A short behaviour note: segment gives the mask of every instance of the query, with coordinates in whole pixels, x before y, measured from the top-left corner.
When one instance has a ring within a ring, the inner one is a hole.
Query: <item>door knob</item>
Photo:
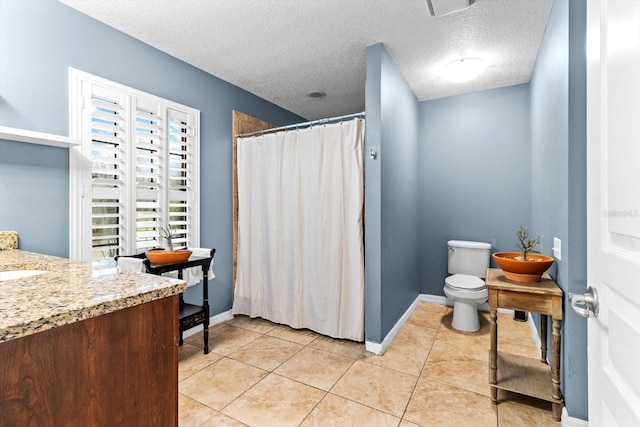
[[[599,313],[599,307],[598,294],[596,288],[589,286],[586,294],[576,294],[570,293],[569,298],[572,309],[579,315],[586,318],[593,317],[597,317]]]

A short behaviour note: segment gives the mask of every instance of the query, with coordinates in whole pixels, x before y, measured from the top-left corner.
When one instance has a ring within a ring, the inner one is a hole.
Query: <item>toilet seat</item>
[[[469,291],[477,291],[485,289],[485,282],[481,279],[475,276],[462,274],[456,274],[446,278],[445,281],[446,286],[455,289]]]

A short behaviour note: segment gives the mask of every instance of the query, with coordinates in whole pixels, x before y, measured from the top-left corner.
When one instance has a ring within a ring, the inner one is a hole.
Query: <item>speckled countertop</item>
[[[14,249],[0,250],[0,271],[21,270],[44,270],[48,273],[21,279],[0,281],[0,343],[39,332],[184,292],[186,285],[185,281],[154,275],[130,272],[117,273],[112,270],[93,270],[91,263],[83,263],[61,258]]]

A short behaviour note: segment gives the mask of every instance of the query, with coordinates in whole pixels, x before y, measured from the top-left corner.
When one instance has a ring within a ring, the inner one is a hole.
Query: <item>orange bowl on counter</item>
[[[527,261],[521,261],[521,252],[497,252],[492,255],[494,260],[504,273],[506,278],[512,280],[520,282],[538,282],[546,270],[550,268],[554,261],[553,257],[537,254],[531,254],[527,255]]]
[[[157,265],[177,263],[187,261],[193,252],[189,250],[179,250],[172,252],[167,252],[161,249],[156,250],[145,251],[146,258],[153,264]]]

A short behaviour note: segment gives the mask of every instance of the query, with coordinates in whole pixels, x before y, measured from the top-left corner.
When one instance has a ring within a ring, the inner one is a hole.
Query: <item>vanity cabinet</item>
[[[177,426],[178,296],[174,295],[31,334],[0,343],[0,426],[116,426],[120,425],[143,426]]]
[[[560,330],[563,311],[562,309],[563,295],[562,291],[546,273],[539,282],[523,283],[506,279],[502,270],[489,268],[485,281],[488,291],[488,300],[491,322],[490,338],[489,379],[492,401],[496,404],[498,388],[548,401],[552,404],[553,415],[556,420],[560,420],[563,402],[560,390],[560,360],[561,338]],[[541,358],[540,360],[504,353],[497,351],[498,330],[497,313],[498,308],[540,313]],[[552,347],[551,368],[547,363],[547,328],[548,316],[552,317]]]

